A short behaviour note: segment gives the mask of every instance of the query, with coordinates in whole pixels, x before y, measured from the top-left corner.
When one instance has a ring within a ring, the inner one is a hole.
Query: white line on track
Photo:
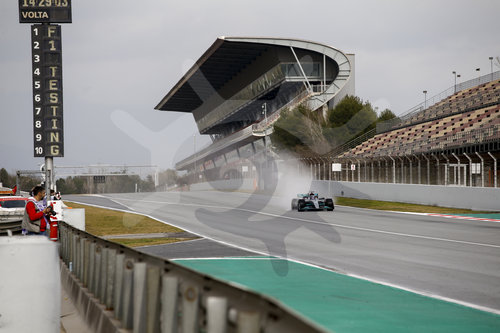
[[[380,280],[368,277],[358,275],[347,272],[336,272],[336,273],[345,275],[367,281],[407,291],[412,293],[436,299],[461,305],[483,311],[500,315],[500,310],[458,300],[435,294],[428,291],[414,289]],[[94,207],[107,209],[145,216],[162,223],[169,224],[189,232],[213,241],[236,248],[250,252],[260,254],[267,257],[269,254],[262,251],[259,251],[224,241],[196,232],[184,228],[184,227],[161,220],[150,215],[137,212],[124,210],[102,206],[90,204],[82,202],[67,200],[69,201]],[[318,265],[302,261],[299,259],[288,257],[281,257],[277,256],[276,258],[286,260],[300,264],[331,272],[334,269],[329,269]],[[242,209],[238,209],[238,210],[279,217],[292,219],[294,218],[285,217],[267,213],[258,212]],[[191,204],[181,204],[187,206],[200,206],[214,208],[218,208],[229,209],[227,207]],[[500,246],[485,244],[465,242],[474,245],[490,246],[498,248]],[[154,201],[145,201],[150,203],[173,204],[179,205],[179,203],[170,203]],[[359,229],[363,230],[365,228],[359,228],[339,225],[339,227],[343,227],[353,229]],[[309,222],[333,225],[333,224],[315,221],[311,221]],[[425,236],[420,236],[412,235],[417,238],[429,238]],[[118,200],[137,201],[132,199],[125,199],[120,198]],[[461,242],[463,241],[457,241],[442,239],[444,241]],[[387,233],[382,231],[378,232]],[[307,222],[308,220],[302,220]],[[400,234],[404,236],[406,234]]]

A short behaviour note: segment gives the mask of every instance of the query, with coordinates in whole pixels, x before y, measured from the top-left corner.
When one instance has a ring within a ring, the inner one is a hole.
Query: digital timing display
[[[19,19],[20,23],[72,23],[71,6],[71,0],[19,0]]]

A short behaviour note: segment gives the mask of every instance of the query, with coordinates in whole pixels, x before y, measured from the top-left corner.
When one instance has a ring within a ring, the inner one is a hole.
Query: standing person
[[[46,194],[45,189],[41,186],[35,186],[32,190],[32,197],[30,197],[26,205],[24,215],[22,221],[22,231],[23,235],[46,235],[47,226],[48,226],[46,214],[49,214],[51,210],[51,207],[46,207],[43,200]]]

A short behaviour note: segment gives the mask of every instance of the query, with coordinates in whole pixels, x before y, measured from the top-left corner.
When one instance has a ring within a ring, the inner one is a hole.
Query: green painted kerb
[[[288,261],[288,273],[282,277],[274,271],[270,261],[279,259],[261,258],[263,259],[216,259],[176,260],[181,264],[207,274],[226,280],[238,283],[275,298],[333,332],[477,332],[500,332],[500,316],[459,305],[423,296],[329,271]]]
[[[481,218],[499,220],[500,222],[500,214],[498,213],[493,214],[489,213],[485,213],[483,214],[449,214],[451,215],[464,216]]]

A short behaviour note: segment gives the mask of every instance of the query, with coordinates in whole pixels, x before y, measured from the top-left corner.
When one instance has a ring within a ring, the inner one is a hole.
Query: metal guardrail
[[[303,88],[298,95],[274,112],[268,117],[267,122],[263,120],[258,123],[252,125],[252,132],[254,136],[264,136],[266,133],[268,128],[272,126],[279,118],[281,114],[281,112],[287,109],[292,109],[297,106],[311,95],[307,89]]]
[[[147,332],[205,332],[210,333],[229,332],[247,333],[310,332],[328,332],[271,298],[200,273],[170,261],[155,257],[97,237],[62,222],[59,224],[60,238],[60,254],[63,262],[69,268],[84,287],[102,304],[102,308],[112,312],[119,329],[140,333]],[[100,326],[94,323],[95,331]]]

